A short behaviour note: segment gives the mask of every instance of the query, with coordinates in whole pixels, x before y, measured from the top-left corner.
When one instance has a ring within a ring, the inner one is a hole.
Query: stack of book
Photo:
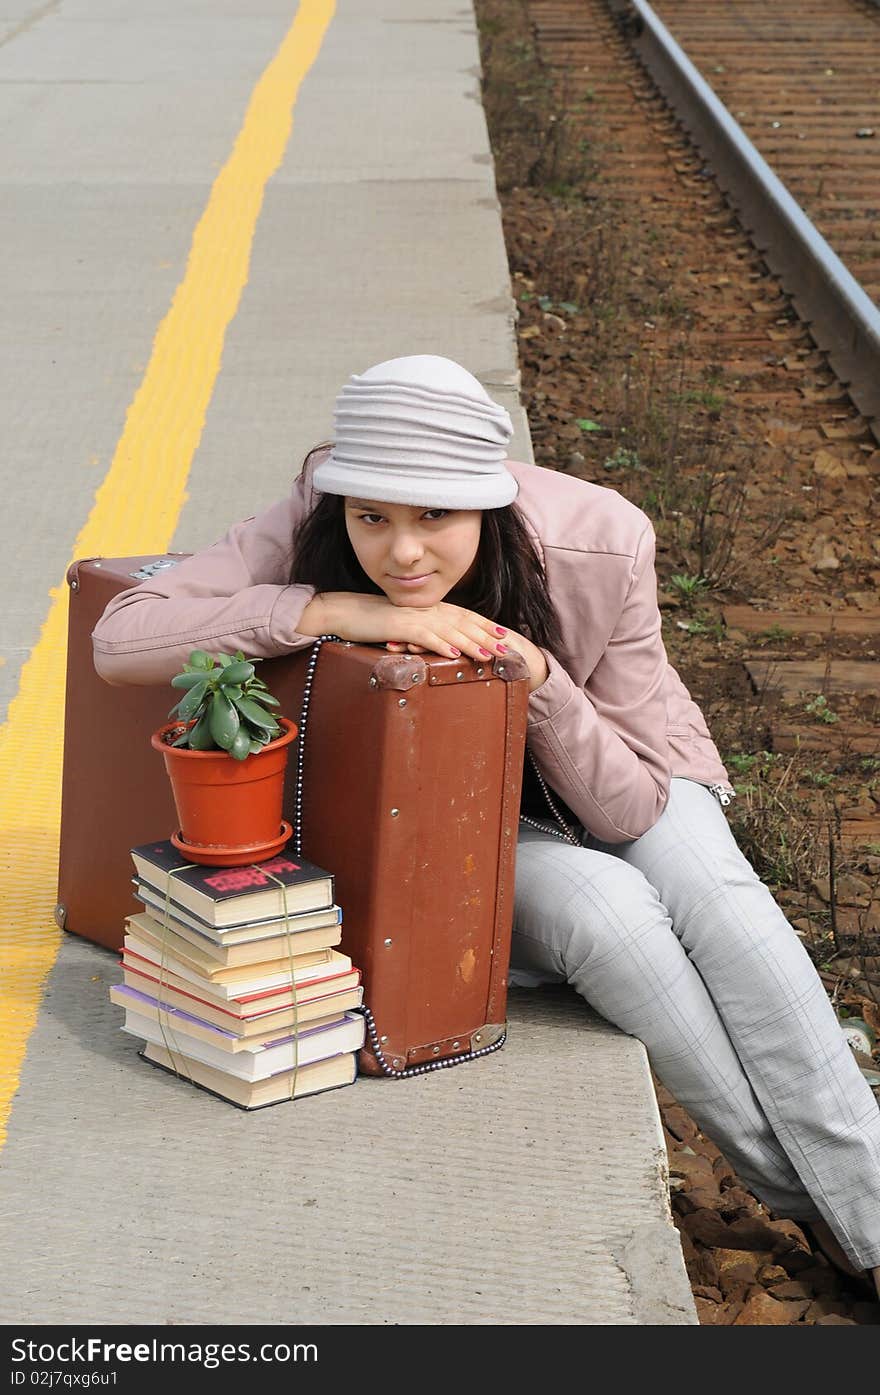
[[[309,862],[283,853],[260,865],[229,868],[189,865],[168,840],[133,848],[135,894],[145,910],[126,919],[122,956],[123,984],[111,986],[110,999],[125,1010],[123,1029],[145,1041],[142,1057],[248,1110],[353,1083],[357,1073],[357,1054],[364,1041],[365,1019],[355,1010],[362,1002],[361,972],[341,950],[342,910],[334,901],[334,875]]]

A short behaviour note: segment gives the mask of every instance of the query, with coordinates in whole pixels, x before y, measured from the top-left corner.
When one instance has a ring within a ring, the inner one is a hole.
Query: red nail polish
[[[507,650],[506,646],[499,644],[495,646],[498,654],[506,654]]]
[[[491,657],[491,652],[483,647],[479,647],[479,653],[485,657]]]
[[[495,630],[497,634],[503,636],[508,632],[503,628],[496,625]]]
[[[450,646],[452,653],[457,657],[461,655],[461,651],[453,646]]]

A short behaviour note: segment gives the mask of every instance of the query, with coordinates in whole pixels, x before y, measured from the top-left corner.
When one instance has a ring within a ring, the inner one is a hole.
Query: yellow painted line
[[[293,111],[301,83],[316,59],[335,10],[335,0],[301,0],[291,28],[255,87],[234,148],[213,185],[206,208],[194,232],[185,273],[155,337],[150,362],[129,410],[112,463],[70,557],[127,555],[166,551],[186,496],[186,484],[220,366],[226,330],[235,315],[248,275],[253,237],[268,180],[280,165],[292,129]],[[19,687],[0,734],[0,1144],[3,1140],[30,1033],[35,1026],[46,978],[55,961],[62,937],[52,918],[57,890],[68,591],[64,578],[50,593],[51,605],[38,642],[22,670]]]

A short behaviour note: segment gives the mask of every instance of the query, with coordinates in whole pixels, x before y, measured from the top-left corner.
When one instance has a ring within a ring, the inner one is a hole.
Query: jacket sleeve
[[[582,689],[554,656],[545,652],[550,672],[546,681],[529,696],[528,743],[547,782],[558,793],[590,834],[608,843],[619,843],[639,837],[653,826],[665,807],[669,792],[670,766],[666,735],[667,723],[665,684],[668,662],[661,634],[661,621],[656,595],[654,530],[648,522],[639,539],[625,602],[605,650]]]
[[[297,634],[297,624],[315,589],[310,586],[288,584],[293,555],[293,536],[305,509],[301,475],[295,483],[291,495],[254,517],[232,527],[223,539],[112,599],[92,634],[95,668],[111,684],[151,684],[169,681],[195,648],[227,652],[243,651],[247,657],[271,657],[311,645],[314,637]]]

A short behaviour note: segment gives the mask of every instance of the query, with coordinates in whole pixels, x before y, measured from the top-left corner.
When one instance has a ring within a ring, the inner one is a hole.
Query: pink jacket
[[[656,595],[653,528],[647,516],[615,491],[530,464],[507,462],[520,485],[517,500],[545,566],[550,591],[561,622],[565,648],[558,657],[548,653],[549,677],[529,698],[528,744],[545,779],[593,835],[611,844],[636,838],[653,826],[665,807],[671,774],[730,790],[728,777],[702,715],[666,656]],[[167,683],[194,648],[245,652],[248,656],[268,657],[310,646],[314,638],[296,633],[300,615],[314,593],[312,586],[286,584],[292,565],[294,529],[316,500],[310,481],[318,455],[312,454],[288,497],[233,527],[221,541],[113,598],[93,633],[95,667],[109,683]]]

